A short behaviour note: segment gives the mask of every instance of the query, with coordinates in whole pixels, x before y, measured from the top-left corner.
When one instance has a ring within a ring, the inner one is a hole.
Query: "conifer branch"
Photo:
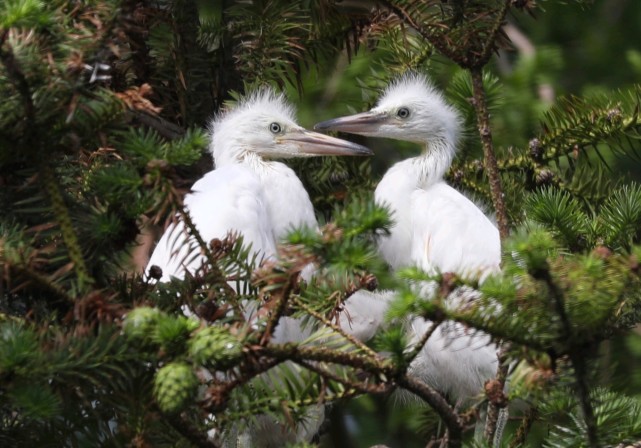
[[[373,358],[368,355],[334,350],[323,347],[308,347],[289,343],[287,344],[270,344],[266,345],[261,348],[256,348],[256,352],[261,355],[265,355],[279,359],[298,361],[305,360],[335,363],[362,369],[367,371],[384,373],[391,376],[395,373],[394,368],[390,361]]]
[[[297,363],[311,371],[315,372],[322,377],[332,380],[358,392],[366,394],[383,394],[391,391],[395,386],[394,384],[388,383],[373,385],[362,382],[354,381],[350,381],[335,374],[327,369],[324,369],[318,365],[308,361],[300,360]]]
[[[29,128],[35,124],[35,109],[28,82],[15,57],[11,49],[4,50],[3,48],[9,34],[9,29],[0,30],[0,60],[5,67],[10,80],[23,99],[25,116]],[[28,139],[32,137],[34,129],[28,129],[26,136]]]
[[[287,307],[288,300],[295,283],[297,276],[290,275],[285,284],[279,291],[276,298],[276,304],[272,309],[268,320],[262,335],[260,343],[263,345],[267,344],[271,338],[276,327],[281,317],[284,313]]]
[[[432,326],[427,330],[422,335],[420,340],[416,343],[411,352],[407,354],[405,358],[408,365],[416,358],[423,348],[429,339],[433,334],[442,322],[441,320],[432,320]]]
[[[489,393],[488,395],[490,405],[488,407],[486,421],[486,425],[484,429],[484,437],[490,447],[493,446],[500,410],[499,404],[494,402],[491,398]],[[504,391],[509,368],[507,361],[508,345],[505,341],[500,346],[497,355],[498,361],[497,372],[494,381],[496,381],[501,390]],[[504,398],[503,394],[500,395]]]
[[[50,166],[43,162],[40,168],[40,173],[42,181],[46,191],[50,198],[53,213],[61,230],[62,236],[66,246],[69,257],[73,264],[77,276],[80,293],[85,293],[93,282],[84,260],[81,247],[68,210],[58,184]]]
[[[220,448],[220,446],[208,437],[207,434],[200,431],[196,428],[185,418],[181,415],[177,416],[165,415],[163,414],[167,422],[179,433],[193,444],[200,448]]]
[[[42,289],[52,296],[51,297],[59,300],[59,301],[68,305],[74,303],[74,299],[64,290],[51,281],[51,279],[45,276],[25,265],[13,265],[9,267],[11,271],[15,271],[16,274],[26,277],[29,281],[34,283],[37,287]]]
[[[537,273],[539,276],[547,285],[555,305],[556,311],[561,321],[562,329],[561,338],[569,344],[568,350],[568,354],[573,367],[577,384],[579,398],[586,426],[588,439],[588,443],[591,448],[596,448],[600,447],[598,437],[597,422],[590,396],[590,390],[587,378],[588,374],[583,345],[579,345],[574,341],[572,328],[570,320],[565,309],[565,299],[562,290],[556,283],[550,274],[549,269],[546,268]]]
[[[181,137],[186,133],[185,129],[166,120],[159,116],[149,114],[145,112],[135,110],[128,112],[135,118],[145,125],[155,130],[161,136],[171,140],[177,139]]]
[[[483,85],[482,68],[475,68],[470,70],[472,81],[474,98],[473,104],[476,111],[478,129],[483,147],[485,167],[487,171],[489,179],[492,200],[496,213],[499,230],[502,239],[505,239],[509,234],[509,226],[503,190],[492,140],[492,133],[489,120],[489,113],[487,107],[485,91]]]
[[[458,63],[458,59],[454,49],[444,40],[439,38],[435,33],[430,32],[412,18],[409,13],[399,6],[387,0],[381,0],[380,3],[391,11],[404,23],[418,32],[423,38],[437,49],[441,53],[445,56]]]
[[[513,0],[505,0],[498,14],[485,42],[482,52],[477,59],[474,68],[482,68],[489,60],[495,47],[495,41],[504,23],[505,18]]]
[[[461,437],[463,429],[463,423],[454,410],[438,392],[423,382],[407,374],[399,371],[387,360],[373,359],[369,356],[333,350],[322,347],[305,347],[293,344],[269,344],[262,348],[263,353],[276,358],[302,362],[314,361],[329,362],[359,368],[370,373],[381,373],[396,379],[398,385],[413,393],[423,400],[437,412],[447,426],[450,437],[450,446],[457,447],[461,445],[462,441]]]
[[[510,443],[509,448],[517,448],[522,446],[526,443],[527,436],[536,418],[537,414],[536,408],[533,406],[527,410],[525,415],[523,418],[514,438]]]
[[[378,354],[358,339],[346,332],[340,327],[332,322],[328,319],[305,304],[297,297],[291,297],[291,298],[295,305],[299,307],[304,311],[318,320],[325,325],[338,333],[354,345],[368,354],[375,357],[379,355]]]
[[[190,235],[194,237],[199,246],[214,272],[214,274],[221,288],[225,290],[230,297],[236,297],[236,292],[227,282],[215,259],[209,246],[202,237],[194,224],[188,211],[182,206],[180,206],[178,211],[184,223],[188,230]],[[237,319],[244,320],[244,315],[237,300],[230,300],[231,304]]]
[[[449,438],[449,446],[455,448],[462,445],[462,441],[463,423],[458,415],[454,410],[440,394],[423,382],[413,377],[406,375],[402,375],[397,381],[399,385],[421,398],[431,406],[439,415],[447,427]]]

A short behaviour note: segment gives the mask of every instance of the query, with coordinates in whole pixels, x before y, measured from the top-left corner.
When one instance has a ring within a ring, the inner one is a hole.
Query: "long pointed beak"
[[[306,130],[293,131],[286,134],[279,139],[282,141],[287,141],[295,143],[299,149],[299,154],[306,155],[329,156],[327,155],[344,156],[370,156],[374,153],[368,148],[358,144],[319,133]]]
[[[368,111],[363,113],[337,118],[317,123],[314,127],[315,130],[326,131],[338,131],[358,134],[369,133],[376,129],[381,123],[387,119],[387,115],[385,113]]]

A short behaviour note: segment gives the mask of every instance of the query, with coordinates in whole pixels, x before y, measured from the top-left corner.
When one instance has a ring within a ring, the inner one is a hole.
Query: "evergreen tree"
[[[305,421],[310,405],[333,404],[334,417],[318,443],[339,446],[340,413],[370,397],[384,397],[401,388],[418,399],[406,406],[384,401],[388,428],[399,415],[416,414],[407,424],[421,435],[406,443],[492,444],[498,408],[521,402],[503,439],[508,446],[625,446],[641,439],[641,403],[607,375],[614,370],[604,355],[641,320],[641,186],[608,170],[611,164],[638,156],[641,128],[639,87],[571,95],[553,102],[531,94],[536,77],[550,81],[564,58],[552,47],[533,55],[507,56],[518,21],[560,6],[524,0],[258,1],[114,0],[8,0],[0,4],[0,332],[0,444],[12,446],[219,446],[221,438],[242,444],[239,434],[264,414],[292,427]],[[347,102],[356,110],[370,106],[378,86],[407,69],[429,72],[466,116],[469,134],[449,175],[451,183],[493,206],[504,243],[503,271],[481,284],[466,283],[480,292],[478,303],[459,311],[443,306],[444,295],[465,281],[447,273],[431,276],[412,268],[392,276],[376,253],[375,239],[392,225],[387,210],[373,203],[370,194],[382,167],[365,160],[324,158],[294,163],[325,223],[321,233],[296,228],[283,243],[280,260],[259,265],[238,235],[203,242],[181,203],[192,182],[210,167],[206,124],[225,103],[264,83],[286,90],[302,104],[302,121],[308,125],[325,117],[311,116],[310,104],[325,106],[323,114],[331,115]],[[408,349],[401,322],[411,313],[437,322],[453,320],[490,335],[501,346],[500,369],[471,409],[461,409],[406,371],[418,349]],[[207,257],[204,268],[185,279],[160,284],[131,264],[131,256],[143,226],[163,226],[175,218],[185,221]],[[345,300],[359,288],[399,290],[390,310],[388,323],[370,346],[354,339],[335,323]],[[269,333],[284,314],[302,318],[314,324],[312,336],[298,344],[274,344]],[[427,302],[410,287],[417,279],[439,282],[439,295]],[[481,404],[489,403],[484,441],[473,441],[471,431]],[[257,307],[263,325],[249,325],[242,315],[247,302]],[[301,269],[312,261],[319,273],[307,284],[298,280]],[[588,2],[573,1],[564,11],[589,10]],[[184,317],[181,306],[187,303],[199,313],[197,317]],[[513,65],[507,75],[500,66],[507,59]],[[348,84],[344,102],[336,100]],[[512,377],[504,394],[507,373]]]

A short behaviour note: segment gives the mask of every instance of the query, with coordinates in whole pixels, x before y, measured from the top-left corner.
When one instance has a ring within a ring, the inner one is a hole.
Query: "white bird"
[[[318,227],[310,198],[296,174],[287,165],[270,159],[281,158],[334,155],[362,156],[372,154],[370,150],[360,145],[307,130],[296,124],[293,109],[282,96],[264,88],[255,92],[242,100],[233,108],[217,116],[211,125],[212,136],[210,148],[216,168],[196,182],[184,201],[185,207],[203,240],[208,242],[215,238],[223,239],[230,232],[239,232],[259,259],[277,257],[277,244],[292,228],[301,226]],[[204,263],[204,257],[194,239],[187,236],[183,223],[179,222],[168,228],[157,245],[147,265],[162,268],[161,281],[168,281],[172,277],[183,278],[187,272],[193,273]],[[279,435],[283,428],[266,421],[248,433],[242,434],[234,444],[249,437],[253,446],[281,446],[285,443],[309,439],[317,430],[322,420],[322,407],[310,409],[312,424],[307,428],[296,428],[296,434]],[[280,343],[302,341],[309,333],[296,318],[282,317],[271,340]],[[265,433],[275,440],[266,440]]]
[[[389,235],[380,239],[378,245],[381,255],[394,270],[415,265],[430,274],[452,272],[469,279],[484,279],[489,273],[498,271],[501,260],[501,247],[499,233],[496,227],[475,204],[444,181],[444,177],[455,155],[462,122],[459,114],[430,83],[423,75],[412,73],[400,77],[388,86],[374,108],[367,112],[325,121],[315,125],[315,130],[332,130],[377,137],[384,137],[419,143],[423,148],[421,155],[401,161],[388,170],[375,190],[375,200],[391,209],[394,224]],[[410,371],[460,404],[481,393],[485,381],[495,376],[497,364],[496,348],[483,333],[472,333],[463,325],[452,322],[443,322],[435,332],[410,366]],[[415,317],[411,322],[413,340],[417,342],[432,323]],[[353,306],[349,312],[367,316],[370,306]],[[377,323],[381,321],[379,308],[372,321]],[[382,298],[370,294],[369,303]],[[367,303],[367,297],[358,297],[362,302]],[[390,298],[382,295],[386,303]]]
[[[293,109],[282,96],[269,89],[262,89],[241,100],[237,106],[218,116],[211,125],[212,136],[210,148],[216,168],[195,183],[184,201],[185,207],[204,241],[208,242],[215,238],[223,239],[229,232],[237,232],[244,236],[244,244],[252,244],[252,251],[263,257],[275,256],[277,243],[293,228],[304,225],[315,228],[317,223],[311,201],[299,178],[287,165],[270,159],[330,155],[371,155],[371,151],[360,145],[306,130],[295,123]],[[157,244],[147,266],[156,265],[162,269],[161,281],[167,281],[172,277],[184,278],[185,272],[193,272],[205,261],[194,241],[186,241],[183,223],[169,227]]]

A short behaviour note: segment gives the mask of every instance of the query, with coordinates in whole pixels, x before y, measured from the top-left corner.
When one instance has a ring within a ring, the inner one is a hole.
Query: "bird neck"
[[[270,163],[255,152],[241,147],[234,147],[234,150],[222,151],[219,153],[214,153],[214,163],[217,168],[225,165],[238,164],[243,164],[248,166],[254,171],[259,170],[265,166],[265,165]]]
[[[427,142],[421,155],[413,159],[414,166],[417,170],[419,185],[424,188],[434,184],[443,180],[445,174],[451,165],[455,152],[454,146],[449,142],[445,140],[436,140]]]

